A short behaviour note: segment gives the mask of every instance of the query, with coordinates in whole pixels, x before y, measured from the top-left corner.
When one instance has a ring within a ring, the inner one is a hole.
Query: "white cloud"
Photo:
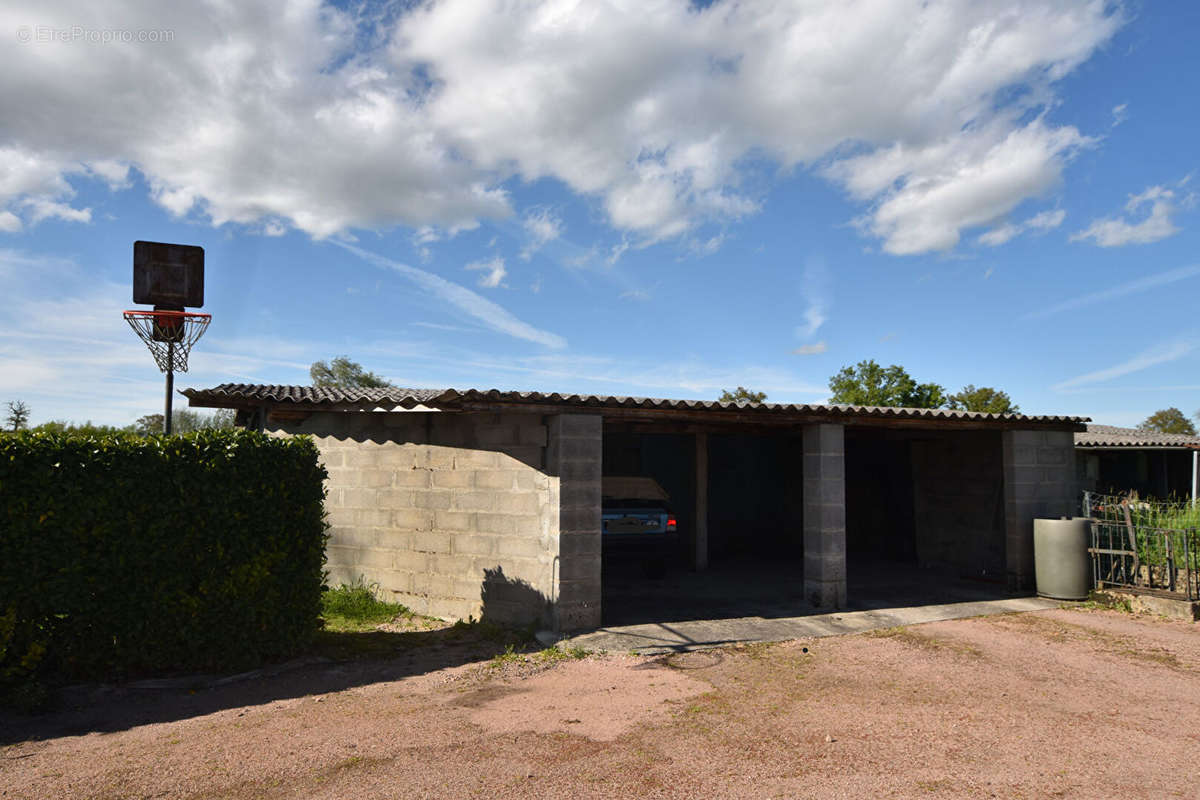
[[[504,258],[497,256],[485,261],[472,262],[466,265],[465,269],[471,271],[483,271],[478,281],[478,285],[485,288],[498,288],[507,274]]]
[[[1019,224],[1005,223],[982,234],[978,239],[979,243],[991,246],[998,246],[1005,243],[1020,234],[1028,230],[1041,231],[1046,231],[1059,227],[1065,219],[1066,214],[1065,210],[1060,209],[1041,212]]]
[[[17,201],[31,194],[66,203],[71,179],[88,174],[120,185],[120,164],[140,171],[156,201],[173,214],[243,225],[277,219],[319,238],[357,228],[464,226],[513,213],[505,181],[554,179],[578,195],[594,198],[611,224],[639,243],[686,235],[706,220],[726,223],[757,211],[763,196],[746,169],[787,170],[833,160],[829,174],[868,206],[866,228],[896,254],[948,249],[967,228],[988,224],[1058,181],[1064,161],[1088,139],[1073,128],[1020,120],[1054,102],[1053,85],[1091,56],[1124,22],[1120,10],[1095,0],[993,0],[971,3],[883,0],[801,5],[783,0],[698,6],[685,0],[634,2],[444,0],[386,15],[298,0],[283,13],[268,2],[168,4],[139,0],[98,4],[79,0],[40,6],[38,24],[103,28],[116,19],[125,27],[187,31],[170,42],[95,46],[49,42],[0,49],[0,91],[11,108],[38,108],[39,114],[4,114],[0,139],[24,166],[20,185],[0,185],[0,209],[19,215]],[[0,30],[29,22],[15,8],[0,12]]]
[[[827,172],[845,183],[853,196],[878,203],[862,225],[883,240],[884,251],[899,255],[950,250],[959,242],[962,229],[986,225],[1006,215],[1024,199],[1044,193],[1059,183],[1064,164],[1081,148],[1093,142],[1072,127],[1051,128],[1040,118],[1014,129],[1011,120],[1003,116],[986,124],[951,134],[917,148],[898,144],[833,164]]]
[[[546,244],[559,238],[563,235],[565,228],[563,222],[553,211],[543,208],[527,211],[522,221],[522,225],[527,237],[527,241],[520,254],[521,259],[528,260]]]
[[[23,224],[19,217],[8,211],[0,211],[0,232],[13,233],[23,230]]]
[[[70,221],[87,223],[91,221],[91,210],[74,208],[68,204],[56,202],[42,198],[32,198],[24,201],[24,205],[30,209],[30,224],[36,224],[46,219],[55,218]]]
[[[796,335],[801,338],[812,338],[827,320],[830,301],[829,284],[830,280],[829,271],[823,260],[819,258],[811,258],[806,262],[803,274],[801,293],[807,305],[803,315],[803,323],[797,326],[795,330]]]
[[[1170,189],[1160,185],[1150,187],[1138,195],[1131,195],[1125,207],[1126,212],[1131,215],[1137,214],[1144,206],[1149,206],[1149,211],[1139,222],[1131,222],[1121,216],[1097,219],[1086,229],[1071,236],[1071,242],[1091,240],[1098,246],[1105,247],[1152,243],[1166,238],[1180,231],[1171,218],[1177,209],[1174,200],[1175,193]]]
[[[808,345],[803,345],[792,350],[792,353],[798,355],[813,355],[825,353],[828,349],[827,343],[823,340],[816,343]]]
[[[1124,122],[1128,117],[1128,103],[1123,103],[1113,107],[1112,112],[1112,121],[1111,126],[1116,127]]]
[[[513,337],[557,349],[565,348],[567,343],[564,338],[556,334],[540,330],[518,319],[499,305],[466,288],[431,273],[337,240],[330,240],[336,245],[379,267],[394,271],[404,276],[435,297],[453,306],[463,313],[491,329]]]
[[[1198,340],[1180,340],[1149,349],[1120,364],[1075,377],[1051,386],[1056,392],[1084,385],[1099,383],[1149,368],[1158,365],[1178,360],[1194,352],[1200,344]]]
[[[644,302],[652,299],[652,295],[649,290],[641,289],[631,289],[626,291],[625,291],[619,295],[620,299]]]

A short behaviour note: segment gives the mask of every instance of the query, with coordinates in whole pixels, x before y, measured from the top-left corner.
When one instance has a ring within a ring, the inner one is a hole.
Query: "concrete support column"
[[[693,566],[696,571],[707,569],[708,564],[708,433],[696,433],[695,438],[695,500],[693,541],[694,545],[693,556]]]
[[[602,418],[598,415],[564,414],[547,417],[546,471],[549,475],[557,478],[557,498],[559,558],[554,583],[554,621],[557,631],[567,631],[599,627],[601,623],[601,508]]]
[[[844,428],[839,424],[817,424],[804,427],[803,434],[803,473],[804,593],[813,606],[825,608],[845,607],[847,598],[846,575]]]
[[[1034,518],[1055,518],[1077,514],[1077,483],[1075,473],[1074,436],[1072,432],[1052,431],[1010,430],[1002,433],[1002,444],[1005,511],[1006,555],[1008,586],[1011,591],[1028,591],[1034,589],[1033,522]]]

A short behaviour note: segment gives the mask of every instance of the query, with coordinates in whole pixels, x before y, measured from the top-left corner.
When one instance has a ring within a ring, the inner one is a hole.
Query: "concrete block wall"
[[[422,614],[448,618],[489,618],[500,622],[554,624],[552,603],[557,594],[560,480],[546,471],[548,426],[542,415],[429,412],[330,412],[314,414],[302,422],[285,421],[274,424],[274,433],[313,435],[329,474],[326,506],[331,527],[327,568],[331,585],[361,579],[377,584],[383,595]]]
[[[600,416],[567,414],[547,417],[548,443],[546,454],[546,472],[555,479],[556,498],[551,503],[559,509],[557,519],[559,560],[553,591],[556,630],[573,630],[597,627],[601,624],[601,547],[602,420]]]
[[[1016,430],[1002,432],[1002,444],[1004,477],[1007,575],[1010,589],[1024,591],[1034,589],[1033,520],[1037,518],[1054,518],[1079,514],[1078,487],[1073,433],[1057,431]]]
[[[952,569],[961,575],[1001,579],[1005,575],[1007,562],[1001,436],[998,432],[956,431],[912,441],[913,509],[917,561],[922,566]]]
[[[843,608],[847,602],[844,429],[840,424],[817,424],[804,427],[803,435],[803,485],[804,593],[813,606],[826,608]]]

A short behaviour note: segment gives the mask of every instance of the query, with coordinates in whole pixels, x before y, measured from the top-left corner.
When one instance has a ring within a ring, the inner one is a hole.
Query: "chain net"
[[[169,311],[125,311],[124,317],[136,334],[148,347],[161,371],[186,372],[188,368],[188,355],[193,344],[203,335],[211,319],[211,315]]]

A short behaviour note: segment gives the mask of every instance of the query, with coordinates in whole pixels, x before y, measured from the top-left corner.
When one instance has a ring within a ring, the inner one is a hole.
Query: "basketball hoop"
[[[211,320],[210,314],[169,310],[125,310],[122,316],[152,353],[161,372],[186,372],[188,368],[188,355],[193,344],[203,335]]]

